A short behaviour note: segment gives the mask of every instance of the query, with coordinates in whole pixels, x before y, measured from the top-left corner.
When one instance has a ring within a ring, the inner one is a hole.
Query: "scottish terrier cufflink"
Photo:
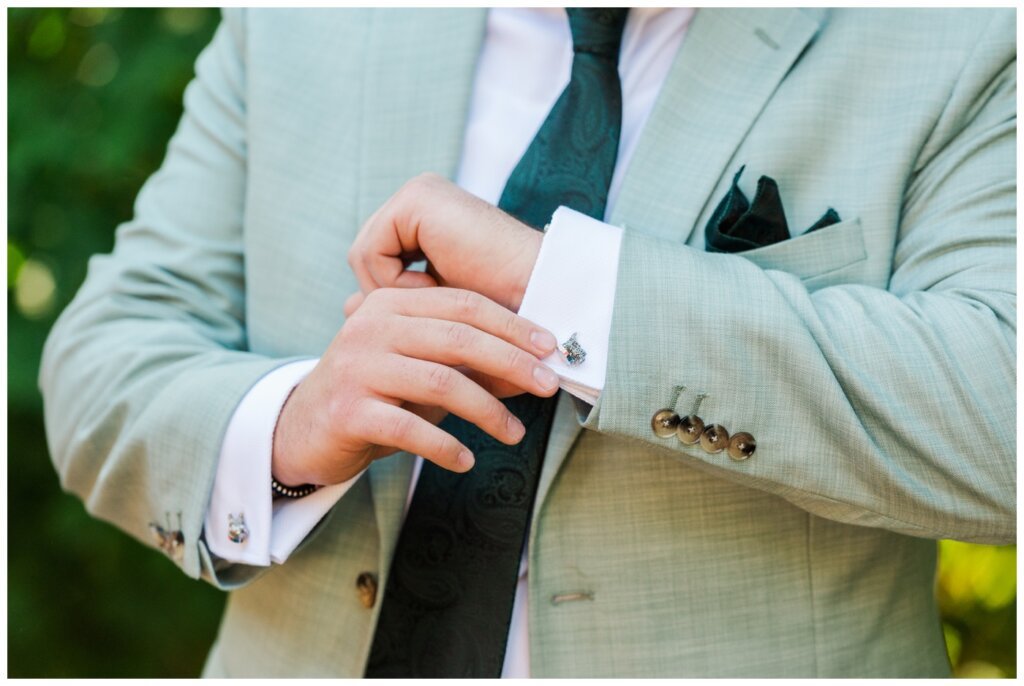
[[[586,360],[586,351],[580,344],[577,339],[577,332],[574,332],[568,340],[558,346],[559,351],[567,365],[571,367],[578,367]]]

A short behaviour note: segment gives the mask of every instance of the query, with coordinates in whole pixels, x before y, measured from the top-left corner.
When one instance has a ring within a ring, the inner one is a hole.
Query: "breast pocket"
[[[860,217],[846,220],[821,229],[770,245],[735,254],[749,260],[763,269],[783,271],[798,276],[809,290],[815,290],[827,286],[857,281],[857,276],[867,257]]]

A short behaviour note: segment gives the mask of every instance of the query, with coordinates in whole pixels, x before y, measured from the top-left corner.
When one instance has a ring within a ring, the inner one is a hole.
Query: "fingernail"
[[[550,390],[556,387],[558,383],[557,375],[547,367],[543,365],[535,365],[533,373],[534,377],[543,390]]]
[[[538,330],[534,330],[531,334],[531,343],[539,350],[545,353],[549,353],[555,349],[557,345],[557,341],[553,335],[546,331]]]
[[[509,436],[514,442],[518,443],[525,434],[525,427],[519,419],[512,415],[510,415],[507,420],[507,429]]]
[[[463,471],[467,471],[472,468],[475,463],[474,455],[468,449],[463,449],[458,456],[459,467],[463,469]]]

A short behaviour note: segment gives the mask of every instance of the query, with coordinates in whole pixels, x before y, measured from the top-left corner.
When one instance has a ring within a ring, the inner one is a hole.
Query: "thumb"
[[[439,285],[436,279],[431,275],[424,272],[408,270],[403,270],[396,278],[392,286],[399,288],[412,288],[435,287]]]

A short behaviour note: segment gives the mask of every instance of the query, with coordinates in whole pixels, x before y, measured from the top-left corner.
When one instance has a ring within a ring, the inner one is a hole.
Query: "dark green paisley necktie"
[[[473,470],[457,475],[425,461],[395,550],[366,674],[370,677],[500,677],[522,552],[556,401],[525,395],[507,400],[506,405],[528,427],[524,438],[517,446],[506,446],[452,414],[440,426],[463,442],[477,456]],[[617,155],[622,111],[621,91],[617,63],[627,9],[567,9],[575,49],[570,80],[507,182],[498,206],[536,229],[547,223],[558,206],[564,205],[602,220]]]

